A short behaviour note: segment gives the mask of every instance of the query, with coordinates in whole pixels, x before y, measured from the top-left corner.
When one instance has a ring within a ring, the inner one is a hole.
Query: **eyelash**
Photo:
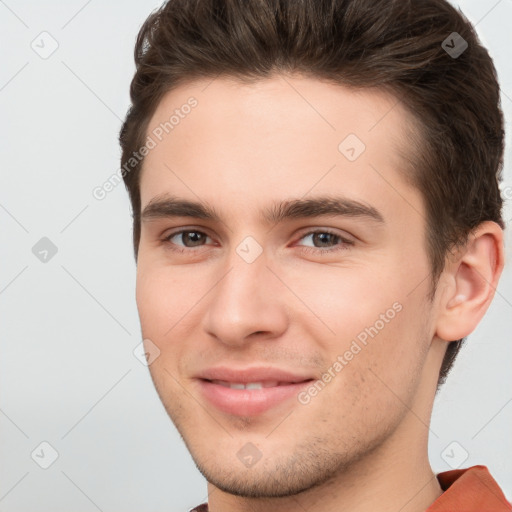
[[[333,248],[318,248],[306,246],[300,246],[303,252],[316,255],[320,254],[323,255],[333,253],[340,251],[347,250],[347,246],[353,246],[354,242],[345,238],[338,234],[327,229],[319,229],[310,231],[301,236],[299,240],[311,235],[318,234],[328,234],[332,235],[341,242]],[[208,236],[206,233],[193,229],[187,229],[174,232],[164,237],[162,241],[168,244],[170,250],[179,253],[194,252],[195,248],[179,247],[169,241],[177,235],[190,232],[197,233]],[[197,246],[198,249],[204,246]]]

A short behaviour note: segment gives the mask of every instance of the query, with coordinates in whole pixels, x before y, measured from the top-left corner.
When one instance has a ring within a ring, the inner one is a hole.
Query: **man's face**
[[[157,144],[146,157],[140,185],[143,216],[137,271],[137,302],[148,353],[160,354],[149,367],[160,398],[204,476],[217,487],[233,494],[252,496],[288,495],[317,485],[332,476],[381,453],[384,460],[403,456],[417,443],[426,446],[430,408],[442,355],[435,347],[435,311],[427,299],[431,281],[425,241],[425,210],[420,192],[406,184],[398,171],[406,165],[398,156],[398,148],[409,150],[403,129],[408,113],[392,98],[377,91],[355,91],[307,78],[278,76],[250,85],[241,85],[223,78],[183,85],[167,94],[152,119],[147,133]],[[149,203],[170,198],[207,205],[219,218],[202,218],[163,208],[146,209]],[[336,213],[318,214],[318,210],[277,208],[282,203],[328,198],[345,203]],[[210,380],[263,382],[264,389],[232,389]],[[221,374],[207,373],[221,367]]]

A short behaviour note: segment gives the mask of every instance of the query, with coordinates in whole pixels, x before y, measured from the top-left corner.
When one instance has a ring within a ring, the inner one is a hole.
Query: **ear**
[[[445,285],[440,302],[436,328],[436,336],[446,341],[452,341],[460,339],[468,335],[475,329],[487,310],[493,298],[504,264],[503,230],[496,222],[486,221],[477,226],[471,233],[464,248],[458,252],[454,258],[449,258],[443,272]]]

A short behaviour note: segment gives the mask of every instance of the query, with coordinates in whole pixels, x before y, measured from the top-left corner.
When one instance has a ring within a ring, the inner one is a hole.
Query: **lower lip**
[[[300,391],[310,385],[312,380],[266,388],[249,390],[245,389],[233,389],[201,379],[199,379],[199,383],[202,394],[207,400],[223,412],[234,415],[245,416],[253,416],[258,415],[283,402],[297,396]]]

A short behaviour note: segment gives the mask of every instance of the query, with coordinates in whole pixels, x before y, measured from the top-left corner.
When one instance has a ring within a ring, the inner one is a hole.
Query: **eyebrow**
[[[321,196],[307,199],[294,199],[281,201],[273,204],[262,211],[262,218],[266,223],[273,224],[289,219],[313,218],[319,216],[340,216],[362,218],[382,224],[386,223],[384,217],[377,209],[370,205],[344,197],[328,196]],[[164,218],[187,217],[217,222],[221,222],[221,216],[215,209],[206,203],[187,200],[166,195],[154,197],[146,206],[141,215],[141,220],[146,221]]]

